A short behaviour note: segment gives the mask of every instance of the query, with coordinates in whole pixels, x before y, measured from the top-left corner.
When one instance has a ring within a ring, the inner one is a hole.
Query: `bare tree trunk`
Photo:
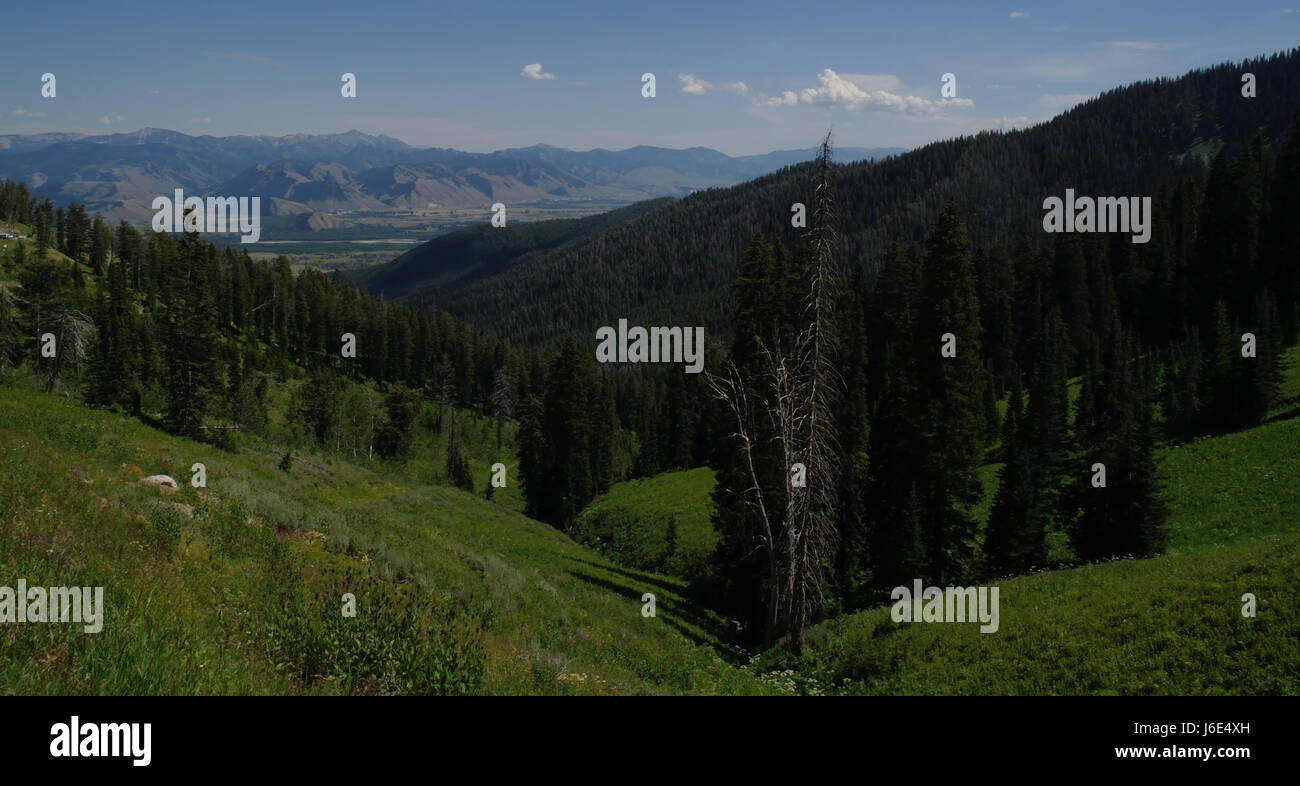
[[[824,601],[824,568],[833,557],[837,533],[834,524],[837,499],[835,494],[837,453],[835,446],[835,431],[830,412],[831,399],[839,379],[832,362],[834,348],[830,322],[832,303],[839,275],[835,262],[834,207],[831,194],[831,136],[829,132],[820,146],[812,228],[808,234],[811,257],[809,289],[806,306],[810,322],[804,341],[808,351],[799,370],[800,402],[807,413],[799,443],[807,475],[807,486],[791,496],[796,500],[791,521],[796,534],[792,563],[791,631],[794,650],[803,650],[804,629]]]
[[[750,485],[741,498],[757,512],[754,539],[766,555],[769,599],[766,634],[770,642],[788,634],[792,650],[803,650],[806,630],[824,602],[825,570],[834,558],[837,456],[831,402],[839,380],[832,363],[834,349],[830,321],[838,272],[834,260],[833,205],[830,192],[830,134],[821,145],[809,249],[809,286],[804,308],[810,324],[795,340],[787,356],[777,335],[770,346],[759,346],[763,361],[760,378],[750,382],[760,400],[751,403],[749,390],[733,360],[728,362],[721,377],[707,376],[713,394],[725,402],[735,418],[744,467]],[[755,407],[766,417],[766,424],[779,446],[785,473],[785,505],[779,516],[769,509],[754,465]],[[804,464],[806,485],[795,488],[790,474],[796,463]]]

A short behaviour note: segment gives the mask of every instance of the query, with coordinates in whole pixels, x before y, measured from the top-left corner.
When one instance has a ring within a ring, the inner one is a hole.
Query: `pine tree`
[[[1076,234],[1058,233],[1055,237],[1054,256],[1052,265],[1053,285],[1054,289],[1052,301],[1061,305],[1061,314],[1073,351],[1071,365],[1075,359],[1088,357],[1096,340],[1093,334],[1094,318],[1090,306],[1091,297],[1088,265],[1083,253],[1082,242]]]
[[[1008,395],[1007,409],[1002,428],[1002,466],[999,484],[990,512],[984,546],[987,571],[996,576],[1022,572],[1032,564],[1032,555],[1026,553],[1028,542],[1035,540],[1042,542],[1041,534],[1036,539],[1032,530],[1036,528],[1041,532],[1041,523],[1035,520],[1033,500],[1035,490],[1030,446],[1020,422],[1025,418],[1022,387],[1015,379]]]
[[[991,365],[994,399],[1009,389],[1016,372],[1015,343],[1016,322],[1031,319],[1037,315],[1018,313],[1014,310],[1017,287],[1015,265],[1003,247],[997,246],[976,257],[976,269],[978,277],[978,294],[981,310],[981,323],[985,332],[984,350],[986,358]],[[997,430],[998,420],[992,419],[992,428]]]
[[[616,447],[620,431],[620,425],[616,410],[614,386],[609,379],[596,379],[593,394],[590,400],[589,455],[591,474],[592,498],[609,490],[614,481]],[[592,375],[595,379],[594,364],[590,363]],[[591,500],[583,499],[582,505]]]
[[[1047,554],[1040,534],[1045,530],[1065,529],[1070,518],[1063,492],[1071,480],[1068,465],[1070,444],[1069,423],[1068,373],[1067,368],[1070,347],[1064,322],[1054,307],[1036,332],[1035,362],[1030,368],[1030,386],[1022,430],[1024,443],[1029,455],[1034,503],[1032,511],[1036,529],[1032,548],[1022,549],[1022,553],[1031,560],[1030,565],[1043,565]]]
[[[549,521],[558,506],[555,497],[556,488],[551,478],[550,448],[545,428],[543,404],[536,396],[526,396],[519,409],[519,426],[517,435],[519,463],[519,475],[526,506],[525,515],[536,520]]]
[[[609,422],[614,410],[612,391],[603,390],[597,378],[594,357],[570,338],[553,360],[548,374],[546,394],[539,409],[531,403],[520,425],[521,474],[525,477],[525,498],[531,515],[561,528],[567,526],[582,508],[611,481],[614,438],[618,424]]]
[[[1238,344],[1233,363],[1237,395],[1234,425],[1246,426],[1255,425],[1266,416],[1275,400],[1282,377],[1280,366],[1281,345],[1280,338],[1281,331],[1273,298],[1269,293],[1259,292],[1251,309],[1250,327],[1255,339],[1255,357],[1244,357],[1242,352],[1244,345]]]
[[[136,346],[136,328],[134,318],[134,299],[129,290],[121,262],[110,266],[108,273],[108,291],[106,297],[101,290],[100,307],[96,317],[97,343],[91,366],[90,382],[86,397],[90,403],[104,406],[117,405],[130,410],[136,398],[136,368],[138,364]]]
[[[1079,434],[1084,459],[1072,491],[1079,513],[1070,532],[1070,542],[1079,558],[1090,561],[1120,556],[1150,556],[1163,548],[1165,510],[1160,499],[1154,457],[1155,429],[1151,397],[1145,374],[1136,374],[1130,357],[1128,340],[1116,327],[1104,352],[1092,362],[1081,396]],[[1106,485],[1093,485],[1095,465],[1104,465]]]
[[[414,437],[415,425],[423,406],[418,392],[410,389],[399,383],[391,386],[385,398],[384,406],[385,418],[376,437],[376,451],[386,458],[404,459],[410,452]]]
[[[843,390],[837,406],[839,443],[838,520],[839,545],[836,566],[836,582],[846,607],[860,607],[867,603],[866,591],[870,583],[868,544],[869,505],[866,497],[870,466],[868,450],[869,430],[867,394],[867,364],[866,307],[868,296],[864,270],[855,269],[838,310],[839,355]]]
[[[1186,341],[1175,342],[1169,349],[1164,384],[1164,410],[1166,418],[1166,433],[1171,439],[1187,437],[1194,433],[1201,421],[1203,405],[1198,388],[1202,377],[1201,352],[1199,341],[1199,332],[1193,327]]]
[[[197,233],[185,233],[172,268],[172,279],[166,306],[164,351],[164,380],[168,401],[165,423],[175,433],[196,438],[202,435],[202,420],[210,395],[218,385],[216,355],[217,337],[213,322],[211,291],[207,279],[207,257]]]
[[[90,239],[90,262],[97,276],[102,276],[108,264],[111,250],[112,235],[101,215],[97,211],[92,224]]]
[[[1236,420],[1236,400],[1239,381],[1234,373],[1238,366],[1236,359],[1239,355],[1239,342],[1235,341],[1225,302],[1219,299],[1214,305],[1208,331],[1202,344],[1203,357],[1201,364],[1202,375],[1198,388],[1203,400],[1201,428],[1211,431],[1218,431],[1231,427]]]
[[[927,468],[918,480],[918,501],[921,507],[929,575],[935,582],[953,581],[968,568],[973,550],[976,524],[970,510],[984,491],[976,472],[982,454],[985,429],[982,397],[986,386],[975,279],[969,241],[956,201],[949,201],[927,241],[921,279],[919,310],[919,388],[927,400],[918,437],[925,453],[917,466]],[[941,357],[940,347],[943,334],[952,334],[957,340],[955,357]]]
[[[669,374],[666,397],[661,409],[657,433],[658,441],[658,466],[663,470],[687,469],[692,465],[692,439],[699,414],[689,407],[686,374],[674,368]]]
[[[17,315],[17,298],[8,285],[0,282],[0,376],[8,374],[19,363],[19,329]]]
[[[513,414],[513,384],[507,367],[502,363],[494,374],[490,401],[493,417],[496,422],[496,439],[498,451],[502,446],[504,425]]]
[[[1289,346],[1295,345],[1300,338],[1300,234],[1295,231],[1296,216],[1300,214],[1300,194],[1295,186],[1300,180],[1300,108],[1298,108],[1279,149],[1274,165],[1269,194],[1269,214],[1265,230],[1267,256],[1272,265],[1270,288],[1277,298],[1282,342]]]
[[[460,447],[460,439],[457,424],[453,418],[449,433],[445,471],[452,483],[459,488],[472,493],[474,489],[473,479],[468,460],[463,454]]]
[[[919,250],[892,246],[875,293],[875,320],[869,334],[872,344],[873,369],[880,370],[875,392],[878,405],[871,414],[869,490],[870,521],[869,550],[875,587],[884,589],[919,578],[925,555],[918,528],[919,522],[916,467],[921,466],[921,447],[917,437],[921,427],[922,404],[919,376],[920,359],[916,345],[920,277]]]
[[[43,196],[34,214],[35,223],[34,228],[36,239],[36,258],[44,259],[46,252],[51,246],[54,239],[53,235],[55,220],[55,211],[52,202]]]
[[[1127,518],[1117,552],[1147,557],[1163,552],[1167,543],[1166,517],[1168,511],[1160,491],[1155,460],[1155,447],[1156,431],[1151,398],[1144,385],[1138,392],[1138,398],[1135,404],[1135,419],[1126,441],[1123,459],[1127,468],[1122,484]]]

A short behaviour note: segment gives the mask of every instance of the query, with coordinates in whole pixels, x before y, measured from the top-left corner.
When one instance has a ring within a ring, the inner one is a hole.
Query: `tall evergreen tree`
[[[1079,512],[1070,531],[1070,542],[1079,558],[1090,561],[1120,556],[1150,556],[1163,548],[1165,511],[1159,495],[1154,458],[1155,429],[1152,402],[1144,375],[1135,375],[1128,340],[1117,327],[1103,352],[1095,356],[1081,392],[1080,421],[1077,429],[1084,459],[1072,491]],[[1102,471],[1106,482],[1100,483]]]
[[[1022,572],[1036,563],[1043,542],[1042,523],[1033,504],[1036,490],[1030,445],[1021,423],[1025,417],[1022,386],[1015,380],[1008,395],[1007,409],[1002,428],[1002,459],[1004,464],[1000,472],[1000,482],[991,508],[984,545],[987,569],[993,576]]]
[[[859,267],[854,270],[838,309],[839,355],[843,390],[837,409],[840,456],[837,486],[839,493],[839,545],[836,566],[837,584],[846,607],[861,607],[869,601],[865,593],[870,584],[868,544],[869,505],[867,495],[870,465],[868,452],[869,430],[867,395],[867,359],[866,312],[868,296],[864,271]]]
[[[91,374],[87,397],[90,403],[105,406],[116,404],[132,411],[137,398],[136,385],[137,354],[136,345],[136,328],[134,318],[134,299],[129,290],[123,265],[119,262],[110,266],[108,273],[108,290],[106,298],[101,291],[100,305],[96,318],[97,344],[91,365]]]
[[[210,395],[219,383],[216,352],[218,339],[214,327],[211,291],[207,279],[207,255],[197,233],[189,232],[182,239],[172,271],[165,317],[164,366],[168,407],[165,420],[169,429],[176,433],[195,438],[202,437],[202,422]]]
[[[558,506],[555,496],[556,488],[551,479],[550,446],[548,442],[544,419],[544,409],[541,400],[535,396],[528,396],[522,401],[519,411],[519,426],[517,434],[520,480],[525,501],[525,515],[531,518],[544,521],[550,520]]]
[[[919,314],[919,388],[927,399],[919,436],[925,452],[917,466],[926,468],[918,480],[918,501],[921,506],[928,574],[936,582],[953,581],[968,569],[974,547],[975,521],[970,509],[982,496],[982,485],[975,471],[982,456],[985,432],[983,400],[986,383],[981,348],[981,327],[970,243],[956,201],[949,201],[927,241],[921,279]],[[945,333],[957,339],[954,357],[944,357],[940,351]]]
[[[920,359],[917,345],[918,303],[921,273],[918,249],[892,246],[874,296],[876,319],[869,335],[873,348],[872,368],[880,371],[874,394],[879,403],[871,414],[869,490],[870,521],[869,552],[875,586],[883,589],[919,578],[926,557],[919,530],[920,515],[917,486],[922,450],[919,438],[923,408],[919,376]]]
[[[1070,447],[1068,381],[1067,367],[1070,347],[1064,322],[1054,307],[1036,332],[1035,364],[1030,367],[1030,383],[1027,405],[1022,427],[1023,441],[1028,452],[1033,484],[1033,515],[1037,522],[1035,532],[1063,529],[1068,525],[1070,517],[1063,494],[1071,479],[1068,464]],[[1046,557],[1045,546],[1041,540],[1034,540],[1033,549],[1022,549],[1032,565],[1043,565]]]

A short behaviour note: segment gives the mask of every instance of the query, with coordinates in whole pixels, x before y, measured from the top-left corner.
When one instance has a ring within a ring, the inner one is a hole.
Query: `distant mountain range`
[[[193,136],[162,129],[146,128],[136,132],[90,136],[68,133],[0,136],[0,177],[27,182],[33,193],[60,204],[76,201],[112,220],[147,221],[153,216],[152,199],[181,187],[191,196],[262,196],[265,216],[363,211],[382,212],[421,210],[431,207],[483,207],[499,201],[507,204],[588,200],[629,203],[662,196],[684,196],[699,189],[733,185],[812,158],[813,150],[784,150],[766,154],[734,157],[703,147],[680,150],[642,146],[616,152],[602,149],[580,152],[542,145],[478,154],[443,148],[416,148],[394,138],[351,131],[343,134],[271,136]],[[840,160],[876,159],[903,152],[901,148],[840,148]]]

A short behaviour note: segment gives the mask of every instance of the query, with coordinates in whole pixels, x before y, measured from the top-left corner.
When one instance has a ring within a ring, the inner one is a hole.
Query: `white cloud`
[[[883,89],[879,86],[887,84],[897,89],[899,84],[896,77],[885,75],[840,75],[827,67],[818,77],[819,85],[797,92],[785,91],[778,96],[769,96],[759,93],[755,103],[765,106],[786,106],[798,103],[857,111],[881,109],[905,114],[934,115],[951,106],[970,107],[974,102],[970,99],[960,98],[933,100]]]
[[[33,118],[38,118],[45,117],[45,113],[21,108],[17,108],[11,113],[15,116]]]
[[[709,92],[723,90],[743,95],[747,95],[751,89],[743,82],[712,83],[699,78],[692,74],[677,74],[682,84],[681,91],[694,95],[703,95]]]
[[[678,77],[682,84],[681,91],[695,95],[702,95],[706,93],[710,87],[709,83],[699,79],[693,75],[687,74],[679,74]]]
[[[793,91],[786,90],[777,96],[767,96],[762,94],[755,100],[759,105],[770,106],[796,105],[799,101],[799,96]]]
[[[203,117],[199,118],[195,118],[191,120],[191,123],[195,125],[210,125],[212,121],[210,117]]]
[[[160,94],[160,90],[155,88],[152,89],[148,92],[152,95],[158,95]]]
[[[120,114],[112,116],[106,114],[99,117],[99,122],[103,125],[111,125],[115,123],[121,123],[125,118]]]
[[[1075,94],[1043,94],[1040,98],[1040,102],[1046,106],[1053,108],[1067,108],[1096,97],[1099,94],[1093,93],[1079,93]]]
[[[845,73],[838,76],[853,83],[860,88],[868,91],[879,90],[895,92],[901,90],[901,80],[898,76],[890,74],[851,74]]]
[[[1030,14],[1028,12],[1018,11],[1013,11],[1009,13],[1009,18],[1029,18]]]
[[[541,63],[526,64],[521,71],[520,76],[532,79],[549,80],[556,78],[554,73],[543,72]]]

